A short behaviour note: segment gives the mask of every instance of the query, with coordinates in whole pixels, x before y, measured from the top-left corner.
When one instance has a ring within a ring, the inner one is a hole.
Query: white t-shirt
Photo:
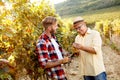
[[[61,51],[59,50],[59,46],[57,42],[56,42],[54,38],[52,38],[51,41],[53,44],[55,48],[56,54],[57,52],[58,58],[59,60],[63,59]]]

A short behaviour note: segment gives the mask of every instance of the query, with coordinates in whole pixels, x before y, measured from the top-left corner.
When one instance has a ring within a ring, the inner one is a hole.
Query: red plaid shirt
[[[36,47],[36,51],[38,55],[38,59],[40,66],[44,69],[46,65],[47,62],[53,62],[58,60],[58,57],[54,47],[49,37],[44,33],[43,33],[38,40]],[[54,78],[58,80],[67,80],[65,78],[65,74],[63,68],[62,69],[61,65],[59,65],[52,68],[49,68],[45,69],[48,75],[52,78]],[[59,45],[59,48],[62,54],[62,49]],[[57,41],[54,35],[53,38]]]

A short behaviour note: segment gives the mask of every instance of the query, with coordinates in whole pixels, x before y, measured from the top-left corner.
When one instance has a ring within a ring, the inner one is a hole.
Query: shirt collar
[[[43,32],[42,37],[42,38],[46,40],[49,39],[50,41],[50,39],[45,32]],[[52,35],[53,38],[56,39],[55,35]]]
[[[89,28],[88,27],[87,34],[88,34],[92,32],[93,31]]]
[[[85,35],[89,34],[93,31],[89,28],[88,28],[86,34]],[[78,36],[85,37],[81,35],[80,35]]]

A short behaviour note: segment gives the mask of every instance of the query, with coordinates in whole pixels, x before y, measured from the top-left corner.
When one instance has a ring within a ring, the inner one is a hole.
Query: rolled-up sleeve
[[[100,52],[101,50],[102,42],[101,37],[99,32],[97,32],[94,34],[93,43],[93,48],[95,49],[96,53]]]

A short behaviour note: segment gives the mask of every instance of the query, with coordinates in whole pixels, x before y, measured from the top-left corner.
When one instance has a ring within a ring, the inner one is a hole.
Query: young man
[[[106,75],[105,69],[103,61],[102,51],[101,46],[102,48],[102,41],[100,35],[100,33],[98,31],[92,30],[89,28],[87,26],[83,18],[82,17],[78,17],[73,21],[73,25],[74,29],[78,32],[78,34],[75,39],[75,42],[73,43],[73,47],[79,50],[80,52],[80,65],[81,71],[80,69],[82,76],[83,74],[84,80],[107,80]]]
[[[49,79],[54,80],[67,80],[66,76],[61,64],[63,64],[68,62],[71,60],[67,57],[63,57],[62,49],[57,40],[56,39],[55,35],[54,35],[56,32],[56,30],[58,27],[57,19],[55,17],[49,16],[45,18],[44,18],[42,22],[42,24],[45,29],[45,30],[41,35],[38,40],[36,47],[37,47],[36,50],[36,51],[38,55],[38,60],[40,64],[41,67],[46,70],[48,77],[49,75]]]

